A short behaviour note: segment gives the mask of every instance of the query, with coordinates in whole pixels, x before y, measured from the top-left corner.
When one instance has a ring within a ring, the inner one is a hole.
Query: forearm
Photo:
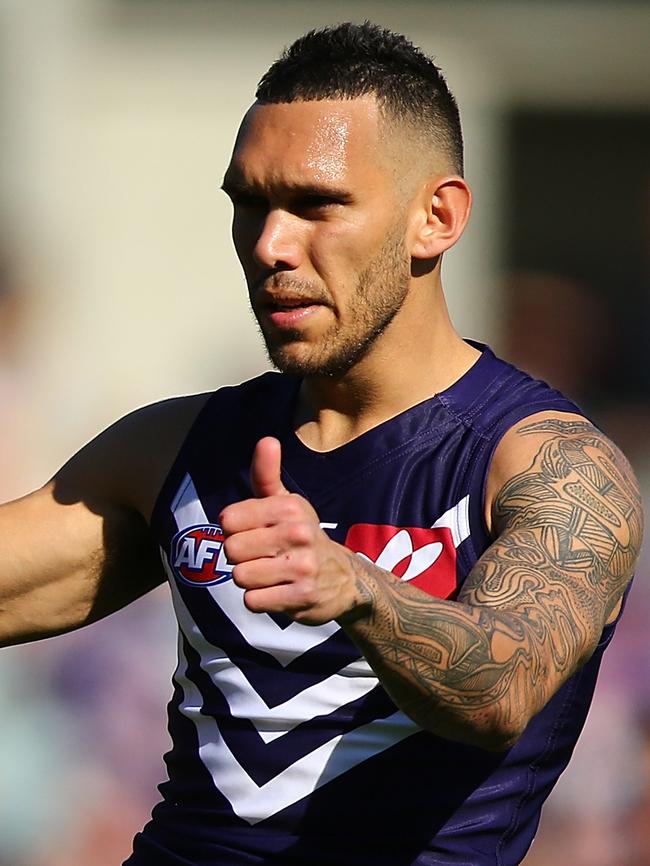
[[[625,463],[589,429],[583,442],[583,422],[549,420],[512,432],[533,444],[497,472],[493,528],[498,536],[463,580],[457,602],[438,599],[383,570],[329,538],[320,527],[317,513],[303,497],[286,491],[280,477],[280,448],[277,440],[263,439],[257,445],[251,472],[257,497],[225,507],[218,519],[226,535],[225,552],[233,567],[233,580],[244,592],[244,603],[252,612],[283,612],[302,624],[318,625],[336,618],[362,652],[397,705],[424,728],[443,736],[494,749],[507,748],[558,689],[592,654],[608,618],[614,615],[631,574],[639,546],[641,519],[638,493]],[[529,467],[516,474],[512,463]]]
[[[637,485],[626,461],[591,425],[580,420],[544,419],[512,430],[517,448],[530,437],[531,464],[519,474],[507,473],[492,507],[498,536],[464,580],[458,602],[440,601],[354,557],[350,560],[360,602],[355,615],[342,622],[400,708],[426,728],[442,735],[491,747],[508,746],[566,680],[589,658],[609,618],[616,610],[630,578],[640,545],[642,516]]]
[[[522,611],[501,610],[487,606],[437,599],[359,559],[352,557],[360,603],[353,614],[342,619],[343,628],[357,644],[394,702],[424,728],[442,736],[491,749],[505,749],[516,740],[532,716],[542,708],[561,682],[571,674],[583,656],[589,633],[575,624],[562,628],[564,600],[560,597],[552,599],[545,622]],[[486,569],[485,560],[477,568]]]

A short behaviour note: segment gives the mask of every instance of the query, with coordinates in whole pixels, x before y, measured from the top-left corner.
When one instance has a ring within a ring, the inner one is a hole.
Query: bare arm
[[[396,704],[424,728],[443,736],[492,749],[508,748],[561,685],[591,656],[606,623],[614,617],[632,573],[641,541],[642,514],[636,481],[624,457],[603,435],[581,417],[546,413],[522,422],[508,432],[495,452],[488,484],[488,519],[497,538],[470,572],[457,601],[438,600],[331,542],[319,527],[317,515],[302,497],[287,493],[281,484],[279,443],[262,439],[254,455],[252,476],[257,498],[229,506],[220,515],[235,582],[245,589],[245,602],[252,611],[284,611],[300,622],[316,624],[336,618],[359,647]]]
[[[629,466],[618,450],[588,422],[563,416],[524,421],[508,434],[495,457],[492,485],[498,488],[491,508],[496,539],[470,572],[457,602],[437,601],[405,583],[391,580],[360,561],[355,563],[358,590],[367,613],[345,624],[397,704],[422,725],[439,734],[493,748],[505,748],[517,739],[530,719],[593,652],[603,628],[616,611],[633,569],[641,540],[642,518],[637,486]]]
[[[76,454],[46,486],[23,498],[0,506],[0,646],[34,640],[74,629],[99,619],[139,597],[163,581],[158,554],[147,524],[153,502],[185,434],[205,396],[168,401],[137,411],[117,422]]]
[[[1,561],[0,572],[0,646],[38,639],[70,630],[98,619],[123,606],[157,584],[153,554],[146,538],[146,527],[142,518],[99,497],[90,508],[82,499],[65,504],[57,500],[56,482],[52,481],[40,490],[0,508]],[[129,561],[129,576],[122,568]]]

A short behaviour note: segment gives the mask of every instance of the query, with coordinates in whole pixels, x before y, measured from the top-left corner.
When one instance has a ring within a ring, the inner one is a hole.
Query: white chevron
[[[343,668],[335,674],[311,686],[283,703],[270,708],[261,696],[251,685],[242,672],[228,657],[223,649],[207,641],[192,618],[175,584],[169,565],[163,555],[163,560],[172,588],[174,606],[181,630],[201,660],[201,666],[226,699],[233,717],[250,719],[264,742],[269,742],[282,736],[306,719],[326,714],[369,693],[378,683],[377,677],[363,657]]]
[[[285,666],[310,649],[320,644],[340,629],[338,623],[332,621],[319,626],[309,626],[294,622],[283,629],[266,613],[253,613],[246,608],[243,601],[244,590],[237,586],[231,579],[220,584],[206,587],[200,587],[198,591],[208,591],[244,637],[248,634],[255,634],[255,645],[271,655],[281,664]],[[187,473],[171,506],[179,530],[195,525],[205,524],[210,522],[200,501],[191,477]]]
[[[207,641],[190,615],[177,586],[167,559],[163,554],[181,630],[178,667],[174,678],[184,694],[179,709],[196,727],[199,744],[199,757],[209,772],[215,785],[229,801],[236,814],[253,825],[307,796],[316,789],[372,756],[381,752],[421,729],[399,710],[386,719],[378,719],[330,740],[290,765],[264,784],[256,784],[227,746],[215,719],[203,713],[204,699],[199,689],[188,677],[182,634],[199,654],[202,668],[225,697],[233,716],[250,719],[258,730],[262,750],[277,738],[288,734],[301,721],[328,712],[368,693],[378,681],[363,657],[276,707],[270,708],[221,648]],[[340,628],[335,622],[312,628],[294,623],[282,630],[268,614],[252,614],[243,604],[243,591],[230,581],[197,590],[209,593],[246,639],[257,648],[270,654],[285,666],[292,660],[325,640]],[[190,476],[186,475],[172,504],[172,510],[179,530],[209,522]],[[469,496],[451,508],[433,526],[450,528],[456,547],[469,535]],[[395,551],[399,547],[414,558],[408,568],[419,573],[435,560],[440,553],[435,542],[413,553],[410,537],[407,551],[404,538],[394,543]]]
[[[183,653],[182,639],[179,643],[179,663],[175,679],[185,694],[180,711],[195,724],[198,733],[200,758],[212,776],[215,785],[229,801],[237,815],[253,825],[284,809],[373,755],[377,754],[418,731],[419,727],[399,711],[385,719],[376,720],[345,734],[337,736],[301,758],[264,784],[257,785],[237,760],[223,739],[215,720],[202,714],[203,699],[198,689],[187,676],[187,662]]]

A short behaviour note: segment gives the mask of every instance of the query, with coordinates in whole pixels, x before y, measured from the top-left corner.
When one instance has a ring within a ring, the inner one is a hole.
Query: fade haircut
[[[458,106],[440,70],[433,61],[405,37],[366,21],[362,24],[347,23],[308,32],[287,48],[261,79],[255,95],[260,103],[285,103],[331,99],[353,99],[370,94],[374,95],[386,119],[409,125],[447,158],[454,171],[463,175],[463,142]]]

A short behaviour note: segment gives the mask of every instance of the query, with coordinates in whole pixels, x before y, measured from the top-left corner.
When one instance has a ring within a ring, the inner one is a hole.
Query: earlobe
[[[426,260],[435,258],[454,245],[461,235],[469,218],[472,199],[471,191],[463,178],[454,176],[437,179],[428,183],[422,190],[422,195],[417,208],[417,217],[413,225],[415,234],[411,247],[411,256],[416,259]]]

